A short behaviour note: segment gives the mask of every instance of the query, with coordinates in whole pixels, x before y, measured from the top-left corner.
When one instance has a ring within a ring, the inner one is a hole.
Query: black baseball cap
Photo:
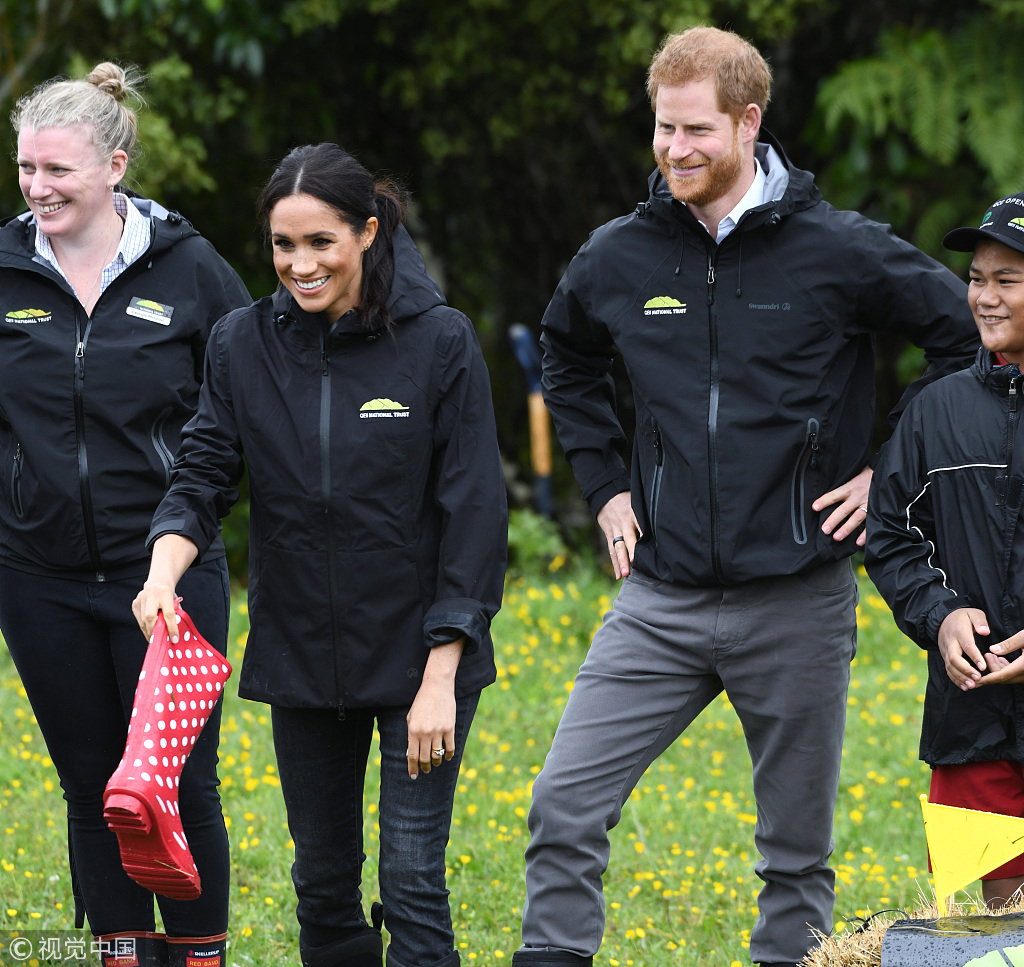
[[[945,248],[952,251],[973,252],[978,242],[982,240],[993,240],[1024,254],[1024,194],[1014,194],[1003,198],[993,203],[984,216],[979,227],[962,227],[954,229],[944,236],[943,243]]]

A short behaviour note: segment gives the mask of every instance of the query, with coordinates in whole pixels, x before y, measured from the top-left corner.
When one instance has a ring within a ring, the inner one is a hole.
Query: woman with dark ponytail
[[[382,967],[381,921],[390,932],[387,967],[451,967],[458,964],[445,884],[445,853],[460,762],[480,691],[496,678],[489,624],[500,605],[506,549],[506,505],[487,374],[470,320],[447,305],[401,222],[404,198],[396,188],[376,182],[353,157],[333,143],[296,148],[277,167],[259,198],[281,284],[274,294],[223,318],[211,337],[198,415],[186,430],[170,490],[153,518],[151,574],[134,607],[146,635],[162,610],[174,635],[173,603],[179,578],[216,535],[246,464],[250,479],[250,632],[238,688],[242,697],[270,704],[279,770],[295,852],[292,874],[298,900],[300,954],[305,967]],[[374,725],[379,732],[381,758],[379,892],[367,925],[360,896],[364,775]]]
[[[295,148],[280,164],[261,193],[258,203],[258,214],[263,225],[269,225],[273,209],[283,198],[304,194],[326,206],[357,236],[363,237],[371,220],[380,238],[376,245],[371,233],[363,250],[358,303],[362,327],[369,333],[392,329],[392,320],[388,304],[395,270],[394,235],[401,225],[406,200],[401,190],[387,182],[376,182],[370,174],[353,156],[334,144],[322,143]]]

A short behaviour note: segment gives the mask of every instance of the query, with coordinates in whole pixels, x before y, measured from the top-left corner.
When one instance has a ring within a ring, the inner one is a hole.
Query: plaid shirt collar
[[[103,269],[100,288],[100,294],[130,265],[148,250],[152,237],[152,229],[150,223],[121,191],[112,192],[114,209],[123,218],[125,223],[118,248],[111,262]],[[66,276],[57,261],[47,236],[36,228],[35,249],[39,257],[52,267],[67,281]]]

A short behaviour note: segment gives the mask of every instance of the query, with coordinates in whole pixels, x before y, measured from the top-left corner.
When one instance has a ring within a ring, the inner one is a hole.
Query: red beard
[[[683,179],[675,176],[667,154],[656,155],[657,164],[673,196],[680,201],[702,209],[730,192],[743,172],[744,156],[737,137],[729,153],[715,159],[710,159],[698,152],[694,152],[681,167],[703,165],[703,171]]]

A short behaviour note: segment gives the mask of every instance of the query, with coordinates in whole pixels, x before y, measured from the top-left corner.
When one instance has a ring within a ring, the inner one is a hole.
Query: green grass
[[[613,834],[612,862],[605,881],[608,919],[604,944],[595,962],[600,965],[749,964],[747,945],[756,913],[754,814],[749,761],[739,725],[726,700],[720,697],[650,769],[631,797]],[[511,580],[494,631],[500,679],[485,691],[463,766],[447,863],[456,936],[464,964],[501,964],[517,949],[530,792],[587,645],[616,591],[612,580],[585,572],[559,573]],[[837,920],[889,907],[912,907],[921,889],[929,890],[919,795],[927,789],[927,768],[916,759],[925,671],[924,655],[896,631],[883,601],[862,577],[859,653],[854,665],[843,773],[836,817]],[[267,707],[239,700],[228,685],[221,744],[222,794],[232,847],[232,965],[298,964],[294,900],[290,878],[291,847],[276,773]],[[66,864],[64,805],[55,775],[9,656],[0,648],[0,928],[69,929],[73,922]],[[372,767],[367,780],[365,902],[375,899],[376,780]],[[237,603],[229,657],[237,667],[242,658],[246,627],[245,604]]]

